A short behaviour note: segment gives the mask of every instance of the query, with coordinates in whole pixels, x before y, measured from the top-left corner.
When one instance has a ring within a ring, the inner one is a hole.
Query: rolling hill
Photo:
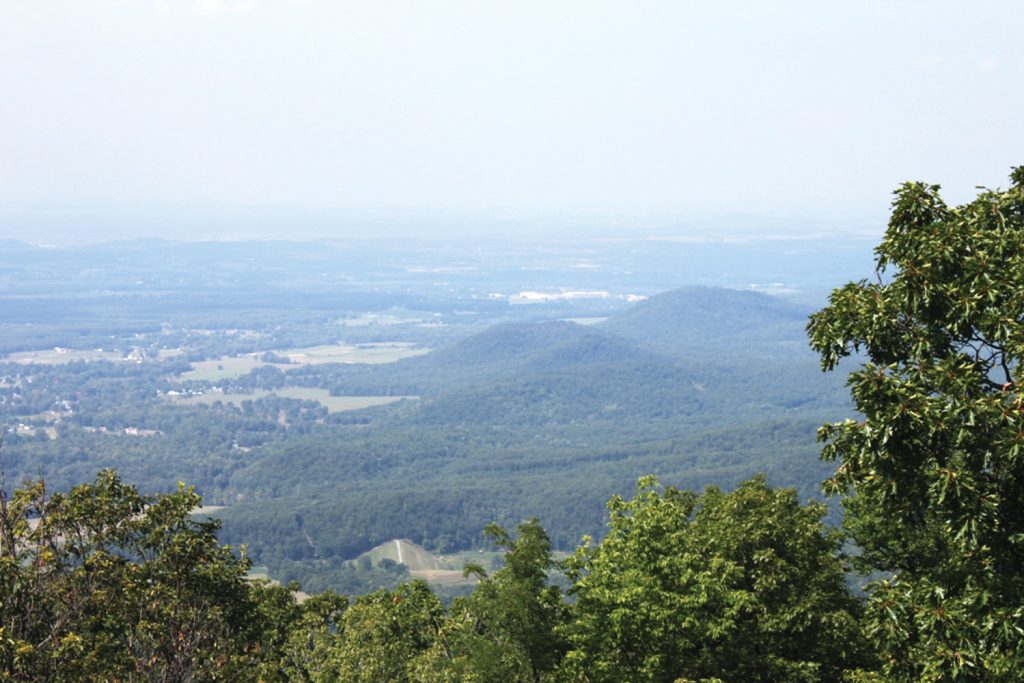
[[[703,356],[718,354],[723,348],[742,349],[747,353],[759,356],[779,356],[790,354],[809,356],[804,328],[811,310],[776,297],[757,292],[705,287],[687,287],[658,294],[608,318],[595,326],[598,330],[633,340],[645,348],[674,356],[698,354]]]

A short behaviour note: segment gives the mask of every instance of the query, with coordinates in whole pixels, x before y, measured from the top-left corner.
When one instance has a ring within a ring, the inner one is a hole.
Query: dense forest
[[[424,581],[406,581],[402,566],[380,565],[401,583],[351,600],[328,590],[300,602],[297,587],[247,578],[251,559],[220,544],[219,521],[192,515],[201,497],[183,484],[176,493],[145,497],[111,469],[63,493],[39,481],[0,495],[0,666],[7,680],[585,681],[1015,681],[1024,669],[1021,562],[1024,525],[1021,416],[1024,397],[1015,378],[1024,350],[1024,168],[1017,168],[1008,191],[985,191],[967,206],[947,207],[934,186],[908,182],[898,190],[889,227],[877,251],[877,278],[843,285],[810,320],[806,331],[825,371],[854,353],[859,364],[848,379],[857,419],[828,423],[818,431],[823,459],[835,469],[825,486],[845,506],[842,531],[823,522],[829,510],[820,502],[802,503],[794,488],[773,488],[764,474],[739,483],[729,494],[714,485],[697,493],[642,477],[632,498],[610,497],[601,538],[584,537],[571,554],[557,559],[551,537],[535,517],[512,530],[492,522],[483,527],[487,542],[505,555],[496,572],[474,562],[463,568],[475,587],[445,605]],[[478,377],[503,375],[493,364],[495,339],[516,352],[503,357],[527,388],[531,378],[516,361],[523,335],[545,338],[545,354],[561,355],[552,333],[582,366],[613,354],[628,375],[650,360],[645,352],[571,325],[498,328],[455,347]],[[451,444],[466,437],[429,405],[413,407],[411,423],[434,427],[432,450],[442,467]],[[587,499],[570,463],[558,478],[560,499],[536,479],[538,510],[568,507]],[[300,423],[305,410],[323,420],[314,403],[262,405],[256,400],[237,410],[238,424],[254,430],[274,407]],[[360,498],[320,512],[350,533],[387,522],[359,515]],[[436,505],[433,515],[479,519],[498,512],[437,495],[415,504]],[[172,430],[173,414],[147,416],[132,416],[149,429]],[[409,363],[412,377],[436,370],[451,354]],[[558,424],[600,426],[588,406]],[[102,367],[94,401],[103,406],[103,385],[117,382],[117,373]],[[851,572],[872,577],[862,594],[851,591]],[[683,422],[693,403],[685,400],[666,409]],[[402,465],[398,463],[351,461],[350,469]],[[486,406],[478,422],[506,427]],[[470,408],[455,418],[460,426],[475,423]],[[92,367],[82,363],[80,386],[88,387]],[[546,456],[572,462],[571,449]],[[586,373],[572,380],[598,382]]]

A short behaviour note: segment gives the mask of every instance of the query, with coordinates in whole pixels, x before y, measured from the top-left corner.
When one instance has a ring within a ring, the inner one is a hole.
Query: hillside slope
[[[782,355],[788,353],[807,355],[805,327],[810,310],[779,298],[756,292],[704,287],[687,287],[658,294],[608,318],[594,327],[599,330],[633,340],[647,349],[676,356],[683,354],[717,354],[722,348],[741,349],[756,355]]]

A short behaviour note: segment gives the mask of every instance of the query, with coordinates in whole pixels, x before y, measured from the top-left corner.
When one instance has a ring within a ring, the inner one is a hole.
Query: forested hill
[[[437,424],[508,424],[570,423],[586,420],[638,421],[699,416],[705,423],[778,417],[797,409],[832,409],[846,406],[841,378],[823,376],[804,342],[805,313],[802,308],[766,295],[718,288],[685,288],[658,295],[594,326],[549,320],[500,324],[422,356],[380,366],[336,366],[289,371],[290,380],[317,386],[324,382],[337,395],[380,394],[420,396],[418,405],[401,409],[406,418]],[[259,389],[261,375],[242,380]]]
[[[794,354],[809,355],[804,328],[811,310],[783,299],[758,292],[706,287],[687,287],[658,294],[610,317],[595,327],[601,330],[634,340],[646,348],[676,357],[716,353],[724,347],[731,349],[743,348],[746,354],[756,356]]]
[[[380,393],[429,397],[493,382],[519,382],[530,375],[570,371],[586,374],[586,368],[630,366],[642,374],[645,382],[652,367],[669,368],[665,381],[682,381],[712,387],[739,384],[769,383],[769,393],[814,390],[824,381],[834,388],[840,383],[823,379],[806,344],[804,328],[810,310],[766,294],[720,288],[688,287],[653,296],[592,326],[552,320],[502,323],[424,355],[388,365],[301,369],[289,372],[290,380],[317,383],[327,378],[334,394]],[[768,358],[773,361],[767,377],[763,360]],[[675,375],[679,369],[686,377]]]
[[[546,322],[503,324],[416,360],[418,366],[431,368],[446,379],[435,382],[435,391],[427,390],[413,419],[421,424],[467,424],[518,426],[600,420],[628,420],[698,412],[701,401],[690,374],[663,356],[642,349],[632,341],[604,334],[570,322],[552,321]]]
[[[335,394],[383,394],[435,397],[457,389],[478,388],[484,385],[532,375],[571,371],[588,367],[627,366],[665,367],[674,363],[672,359],[642,347],[632,340],[571,322],[552,320],[501,323],[424,355],[385,365],[346,365],[299,369],[289,372],[290,381],[318,384],[326,380]],[[255,387],[260,376],[242,379]]]
[[[423,356],[408,359],[377,370],[397,378],[424,376],[429,377],[435,389],[425,387],[425,393],[436,393],[436,388],[470,383],[524,373],[560,371],[570,367],[630,363],[664,364],[666,359],[642,348],[634,342],[570,322],[543,320],[500,324]]]
[[[423,357],[408,360],[407,365],[414,365],[413,361],[436,368],[444,368],[460,374],[481,367],[488,367],[500,370],[527,368],[543,370],[581,364],[638,361],[657,361],[653,353],[643,351],[634,344],[571,322],[561,321],[541,321],[532,323],[513,323],[501,324]]]

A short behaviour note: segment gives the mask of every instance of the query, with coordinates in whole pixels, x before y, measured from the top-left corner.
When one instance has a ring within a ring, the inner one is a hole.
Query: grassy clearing
[[[481,564],[489,573],[501,565],[503,553],[498,551],[464,551],[447,555],[434,555],[421,546],[407,540],[391,540],[378,546],[360,556],[369,558],[376,565],[383,559],[389,559],[396,562],[400,561],[398,549],[400,544],[403,563],[409,568],[411,577],[423,579],[433,584],[450,586],[459,585],[468,585],[476,583],[475,577],[463,577],[462,569],[468,563]]]
[[[273,391],[280,397],[302,400],[314,400],[325,406],[330,413],[357,410],[369,407],[389,404],[405,398],[415,399],[415,396],[332,396],[327,389],[299,387],[291,387]]]
[[[179,402],[188,405],[203,404],[208,405],[218,402],[240,405],[244,400],[254,400],[272,395],[287,398],[316,401],[327,408],[330,413],[350,411],[391,403],[406,398],[417,398],[413,396],[332,396],[327,389],[299,387],[290,387],[271,391],[259,390],[249,394],[227,393],[212,391],[199,396],[194,396],[175,399]]]
[[[406,564],[411,571],[432,570],[438,570],[443,569],[438,559],[423,547],[408,540],[402,540],[396,539],[382,544],[361,555],[360,557],[369,557],[374,564],[378,564],[382,559],[388,559]]]
[[[470,585],[478,582],[475,576],[466,577],[461,570],[410,570],[410,577],[422,579],[434,585],[443,586]]]
[[[354,345],[340,344],[291,349],[274,352],[298,364],[318,364],[335,363],[376,364],[390,363],[404,358],[426,354],[428,349],[414,348],[415,344],[403,342],[383,342]]]
[[[402,342],[383,342],[354,345],[338,344],[280,350],[271,352],[289,360],[290,364],[273,364],[278,368],[286,371],[291,368],[301,366],[334,363],[361,364],[381,364],[394,362],[401,359],[426,354],[428,349],[414,348],[414,344]],[[270,364],[261,360],[262,352],[191,363],[193,369],[182,374],[178,379],[213,382],[242,376],[257,368]]]
[[[426,312],[404,311],[389,313],[373,313],[337,320],[338,324],[348,327],[391,326],[417,324],[430,321],[434,318],[434,314]]]
[[[359,557],[369,557],[372,562],[377,563],[382,559],[390,559],[398,563],[398,544],[401,545],[403,562],[413,571],[457,571],[461,574],[463,567],[468,563],[482,564],[489,572],[492,567],[500,566],[503,556],[502,551],[473,550],[461,551],[449,554],[434,554],[417,544],[405,539],[396,539],[380,544]]]
[[[123,353],[111,351],[64,349],[57,349],[27,351],[11,353],[7,357],[7,361],[24,364],[38,364],[55,365],[68,363],[76,361],[104,361],[120,362],[124,360]]]
[[[225,379],[238,377],[247,374],[256,368],[267,364],[259,360],[255,354],[238,357],[225,357],[220,359],[203,361],[191,363],[193,369],[180,375],[181,380],[209,381],[213,382]]]

